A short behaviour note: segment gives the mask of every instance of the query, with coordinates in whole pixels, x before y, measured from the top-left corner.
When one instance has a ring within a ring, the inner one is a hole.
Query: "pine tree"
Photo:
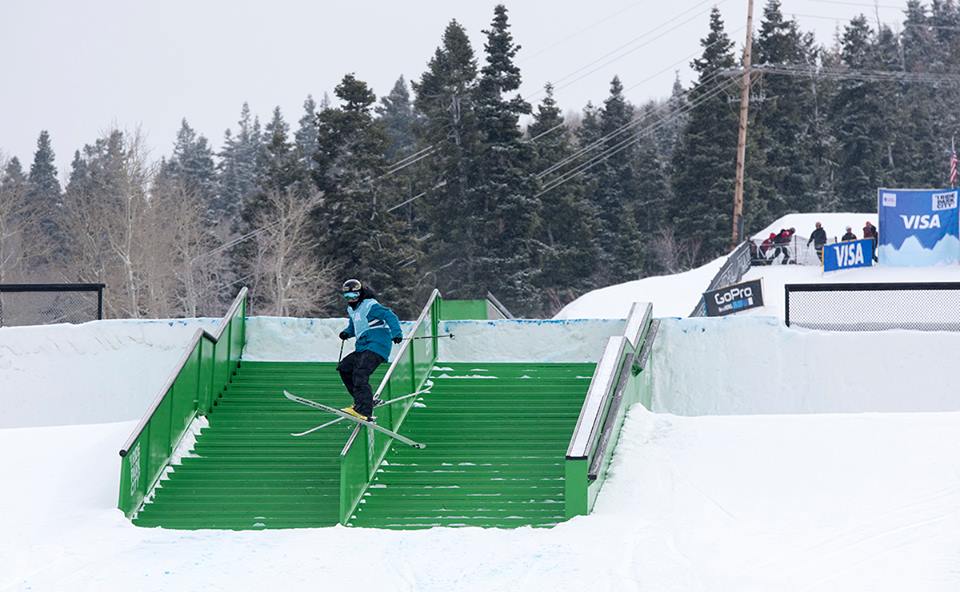
[[[237,133],[235,137],[228,128],[225,134],[224,144],[221,154],[219,199],[216,209],[224,219],[234,220],[245,199],[257,190],[263,158],[263,142],[258,118],[251,116],[249,105],[245,102],[242,107]]]
[[[332,260],[339,277],[360,277],[378,291],[386,302],[404,315],[413,315],[420,305],[415,300],[415,273],[419,255],[417,246],[403,220],[387,212],[388,198],[371,179],[381,176],[386,167],[384,155],[389,140],[381,123],[373,118],[372,106],[377,98],[365,83],[348,73],[334,91],[341,102],[340,107],[322,111],[318,117],[319,126],[316,183],[325,194],[324,202],[317,214],[319,251],[318,256]],[[340,310],[341,302],[336,302],[331,310]]]
[[[503,95],[518,90],[521,80],[520,71],[513,61],[519,48],[513,41],[505,7],[497,4],[490,28],[486,32],[486,59],[474,95],[478,131],[482,150],[470,161],[471,181],[467,199],[479,219],[476,237],[478,250],[473,263],[476,273],[473,296],[483,296],[488,289],[516,310],[522,312],[538,310],[540,295],[533,284],[532,254],[532,234],[538,218],[540,207],[536,181],[532,171],[534,151],[530,143],[523,140],[519,124],[519,116],[530,112],[530,105],[519,96],[508,98]]]
[[[762,158],[763,168],[758,167],[758,158],[753,158],[747,171],[752,181],[762,184],[759,190],[762,203],[753,202],[749,212],[755,218],[760,215],[761,225],[788,212],[810,211],[816,207],[814,196],[816,185],[814,119],[816,111],[814,105],[815,81],[811,78],[769,75],[764,77],[762,101],[750,107],[754,116],[751,125],[753,156]],[[756,46],[756,61],[761,65],[814,66],[816,56],[812,54],[795,20],[784,20],[779,0],[767,0]]]
[[[893,142],[890,109],[896,102],[891,90],[882,83],[850,79],[841,82],[831,110],[832,127],[836,136],[837,188],[840,206],[848,211],[872,211],[876,206],[876,191],[879,186],[897,184],[893,174],[892,150]],[[841,55],[844,65],[853,69],[875,69],[895,56],[896,51],[891,32],[884,27],[879,40],[870,28],[864,16],[858,16],[844,30]]]
[[[737,143],[737,111],[727,104],[727,95],[717,86],[729,84],[720,71],[734,67],[733,43],[727,35],[718,8],[713,8],[710,17],[710,33],[700,42],[704,49],[702,56],[692,62],[692,66],[698,74],[698,80],[688,95],[691,104],[690,117],[673,160],[673,176],[671,182],[674,196],[669,213],[678,236],[694,238],[699,241],[699,255],[693,263],[698,264],[716,257],[728,249],[732,225],[732,203]]]
[[[631,131],[624,131],[633,120],[634,111],[623,95],[623,86],[618,77],[614,77],[610,85],[610,96],[605,100],[598,119],[590,112],[585,114],[583,128],[584,137],[599,145],[589,152],[589,167],[585,169],[587,195],[598,215],[599,258],[594,280],[599,286],[639,279],[643,267],[644,252],[636,222],[637,216],[638,190],[636,173],[634,167],[636,160],[636,144]]]
[[[417,212],[423,219],[430,238],[427,244],[431,279],[450,297],[481,297],[476,287],[479,282],[473,259],[478,255],[478,226],[480,221],[467,195],[471,180],[468,176],[470,163],[480,152],[474,100],[477,70],[474,54],[465,30],[454,20],[446,27],[441,46],[437,48],[420,80],[412,85],[416,93],[415,107],[420,116],[416,128],[418,139],[417,150],[429,150],[431,156],[423,160],[419,175],[425,195]]]
[[[55,164],[55,156],[51,143],[49,133],[43,129],[38,138],[37,147],[28,177],[28,190],[26,196],[28,205],[37,217],[39,230],[55,251],[65,243],[59,218],[63,206],[61,187],[57,177],[57,170]]]
[[[381,105],[377,106],[375,110],[383,124],[389,139],[386,155],[387,161],[393,163],[413,152],[413,147],[416,141],[413,130],[415,122],[415,116],[406,81],[403,76],[400,76],[390,93],[380,99]]]
[[[28,180],[17,157],[12,157],[7,163],[4,169],[2,179],[0,179],[0,187],[13,191],[25,191]]]
[[[551,316],[566,304],[591,288],[590,278],[594,271],[598,255],[595,234],[595,212],[584,195],[584,189],[579,177],[542,194],[542,212],[537,234],[541,247],[535,251],[534,268],[539,271],[534,283],[544,295],[543,311],[547,317]],[[547,83],[544,97],[533,116],[533,121],[527,130],[530,138],[538,138],[534,144],[536,151],[534,170],[542,171],[575,153],[572,131],[566,126],[560,110],[553,96],[552,86]]]
[[[263,160],[261,170],[261,188],[283,191],[297,181],[296,169],[297,165],[296,156],[293,151],[293,145],[289,139],[289,126],[285,121],[278,105],[273,111],[272,120],[265,126]]]
[[[296,154],[297,166],[300,176],[311,175],[317,166],[314,157],[318,148],[318,134],[316,118],[317,114],[317,106],[312,96],[308,95],[303,104],[304,112],[299,120],[294,142]]]
[[[213,158],[213,152],[204,136],[198,134],[183,118],[172,155],[169,160],[165,160],[160,168],[159,175],[169,181],[179,183],[185,191],[190,192],[207,205],[211,221],[214,221],[213,212],[217,199],[217,187],[216,170]]]

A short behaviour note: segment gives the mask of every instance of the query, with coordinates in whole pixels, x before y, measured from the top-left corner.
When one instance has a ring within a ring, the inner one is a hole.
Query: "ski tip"
[[[413,446],[417,449],[422,449],[426,448],[426,444],[421,443],[419,443]]]

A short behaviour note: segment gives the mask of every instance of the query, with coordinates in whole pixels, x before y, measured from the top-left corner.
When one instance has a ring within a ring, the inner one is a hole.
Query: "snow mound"
[[[808,238],[815,228],[815,223],[820,221],[826,233],[830,242],[843,236],[846,227],[850,226],[858,238],[862,238],[862,231],[866,221],[870,221],[874,226],[878,226],[878,214],[874,213],[796,213],[783,216],[753,235],[754,239],[762,240],[767,239],[770,233],[778,233],[782,228],[796,228],[797,235]]]
[[[815,331],[785,327],[779,319],[758,317],[665,319],[660,325],[652,358],[653,410],[683,415],[771,414],[960,411],[960,395],[943,385],[950,383],[955,354],[960,347],[960,332],[887,331],[871,333]]]
[[[111,422],[140,418],[149,406],[183,354],[198,327],[215,327],[217,319],[191,319],[187,320],[105,320],[76,325],[67,324],[0,328],[0,424],[0,428],[11,427]]]
[[[554,318],[559,319],[585,319],[589,318],[622,319],[627,317],[631,305],[635,302],[652,302],[654,314],[659,317],[686,317],[697,306],[704,291],[725,262],[728,257],[724,256],[693,270],[671,275],[649,277],[594,290],[583,295],[565,306]]]

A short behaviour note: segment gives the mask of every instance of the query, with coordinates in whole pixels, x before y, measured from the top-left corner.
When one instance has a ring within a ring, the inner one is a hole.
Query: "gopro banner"
[[[764,306],[763,300],[761,279],[750,281],[703,293],[703,299],[706,305],[706,316],[722,316],[753,308]]]
[[[825,272],[871,266],[873,262],[873,239],[863,239],[856,241],[849,241],[824,245],[823,252],[823,264]]]
[[[881,264],[896,266],[923,266],[956,263],[960,260],[960,230],[958,226],[958,191],[953,189],[923,190],[879,189],[878,194],[880,243],[878,253]]]

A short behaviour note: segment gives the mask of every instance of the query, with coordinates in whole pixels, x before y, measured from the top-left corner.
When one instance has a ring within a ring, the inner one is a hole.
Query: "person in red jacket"
[[[769,250],[773,245],[776,237],[776,233],[770,233],[769,237],[762,242],[759,249],[759,255],[763,261],[762,265],[769,265],[770,263],[767,257]]]

